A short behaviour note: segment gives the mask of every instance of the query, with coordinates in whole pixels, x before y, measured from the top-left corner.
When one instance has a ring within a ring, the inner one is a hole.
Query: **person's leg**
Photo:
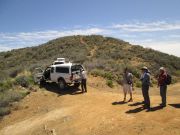
[[[166,107],[167,99],[167,86],[165,86],[164,91],[164,104]]]
[[[82,92],[84,92],[84,85],[83,87],[84,83],[82,78],[81,85]]]
[[[130,96],[130,98],[128,102],[132,102],[133,101],[132,96],[132,86],[130,85],[128,85],[129,92]]]
[[[126,100],[127,89],[125,83],[123,86],[124,99],[123,101],[125,102]]]
[[[149,92],[149,88],[147,87],[145,88],[144,88],[143,92],[144,90],[144,96],[145,104],[145,108],[150,109],[150,103]]]
[[[163,105],[163,86],[160,86],[160,92],[161,100],[161,104],[159,105]]]
[[[148,86],[147,90],[146,94],[147,93],[146,97],[147,95],[147,108],[150,109],[150,101],[149,92],[149,88]]]
[[[87,86],[86,83],[87,85],[87,80],[85,78],[84,81],[84,88],[86,93],[87,91]]]
[[[166,106],[166,98],[167,86],[161,86],[161,90],[162,100],[162,106]]]
[[[143,102],[141,103],[146,104],[145,99],[145,90],[143,86],[142,89],[143,101]]]

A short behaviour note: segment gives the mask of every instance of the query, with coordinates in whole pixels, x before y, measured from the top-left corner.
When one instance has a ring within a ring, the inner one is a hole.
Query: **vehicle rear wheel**
[[[78,88],[80,85],[80,83],[76,83],[75,82],[74,87]]]
[[[58,83],[60,90],[61,90],[65,89],[66,85],[65,81],[61,79],[58,81]]]
[[[46,85],[45,84],[46,82],[44,78],[41,78],[39,81],[40,86]]]

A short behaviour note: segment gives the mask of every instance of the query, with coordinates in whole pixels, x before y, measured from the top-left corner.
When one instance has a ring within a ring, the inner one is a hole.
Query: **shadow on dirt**
[[[178,104],[168,104],[171,106],[175,108],[180,108],[180,103]]]
[[[143,102],[137,102],[135,103],[127,105],[129,106],[138,106],[144,104]]]
[[[134,113],[138,113],[144,110],[144,108],[143,107],[139,107],[131,110],[129,110],[125,112],[129,114]]]
[[[155,111],[163,109],[163,107],[161,106],[154,106],[156,107],[152,107],[151,110],[151,111]]]
[[[120,101],[118,102],[113,102],[112,105],[119,105],[126,104],[128,102]]]
[[[64,89],[65,90],[60,90],[59,86],[55,83],[46,83],[44,84],[39,87],[44,88],[47,90],[51,92],[57,93],[59,95],[57,96],[67,95],[68,94],[73,95],[82,94],[82,91],[78,88],[73,86],[69,86]]]
[[[138,113],[146,109],[142,106],[131,110],[129,110],[125,112],[129,114],[134,113]],[[157,111],[163,109],[163,107],[161,106],[154,106],[156,107],[151,107],[149,111],[145,111],[148,112],[152,112]],[[138,103],[138,105],[139,105],[139,104]]]

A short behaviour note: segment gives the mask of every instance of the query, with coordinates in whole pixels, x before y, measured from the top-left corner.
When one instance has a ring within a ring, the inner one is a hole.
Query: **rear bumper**
[[[74,80],[69,82],[66,83],[69,84],[81,83],[81,80],[79,78],[78,80]]]

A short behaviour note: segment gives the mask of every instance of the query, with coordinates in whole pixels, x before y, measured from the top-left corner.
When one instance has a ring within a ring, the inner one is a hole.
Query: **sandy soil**
[[[122,104],[123,95],[121,86],[116,86],[115,88],[111,89],[105,86],[105,82],[100,78],[91,78],[88,83],[88,93],[82,94],[81,91],[75,90],[71,88],[64,91],[59,91],[56,85],[52,84],[37,90],[37,92],[33,92],[20,102],[14,104],[12,113],[9,115],[4,117],[0,122],[0,135],[180,135],[180,84],[170,86],[168,92],[168,106],[162,109],[158,106],[160,102],[159,92],[157,88],[151,88],[150,92],[152,105],[152,112],[147,112],[141,108],[140,102],[142,101],[141,91],[137,88],[134,92],[134,102]]]

